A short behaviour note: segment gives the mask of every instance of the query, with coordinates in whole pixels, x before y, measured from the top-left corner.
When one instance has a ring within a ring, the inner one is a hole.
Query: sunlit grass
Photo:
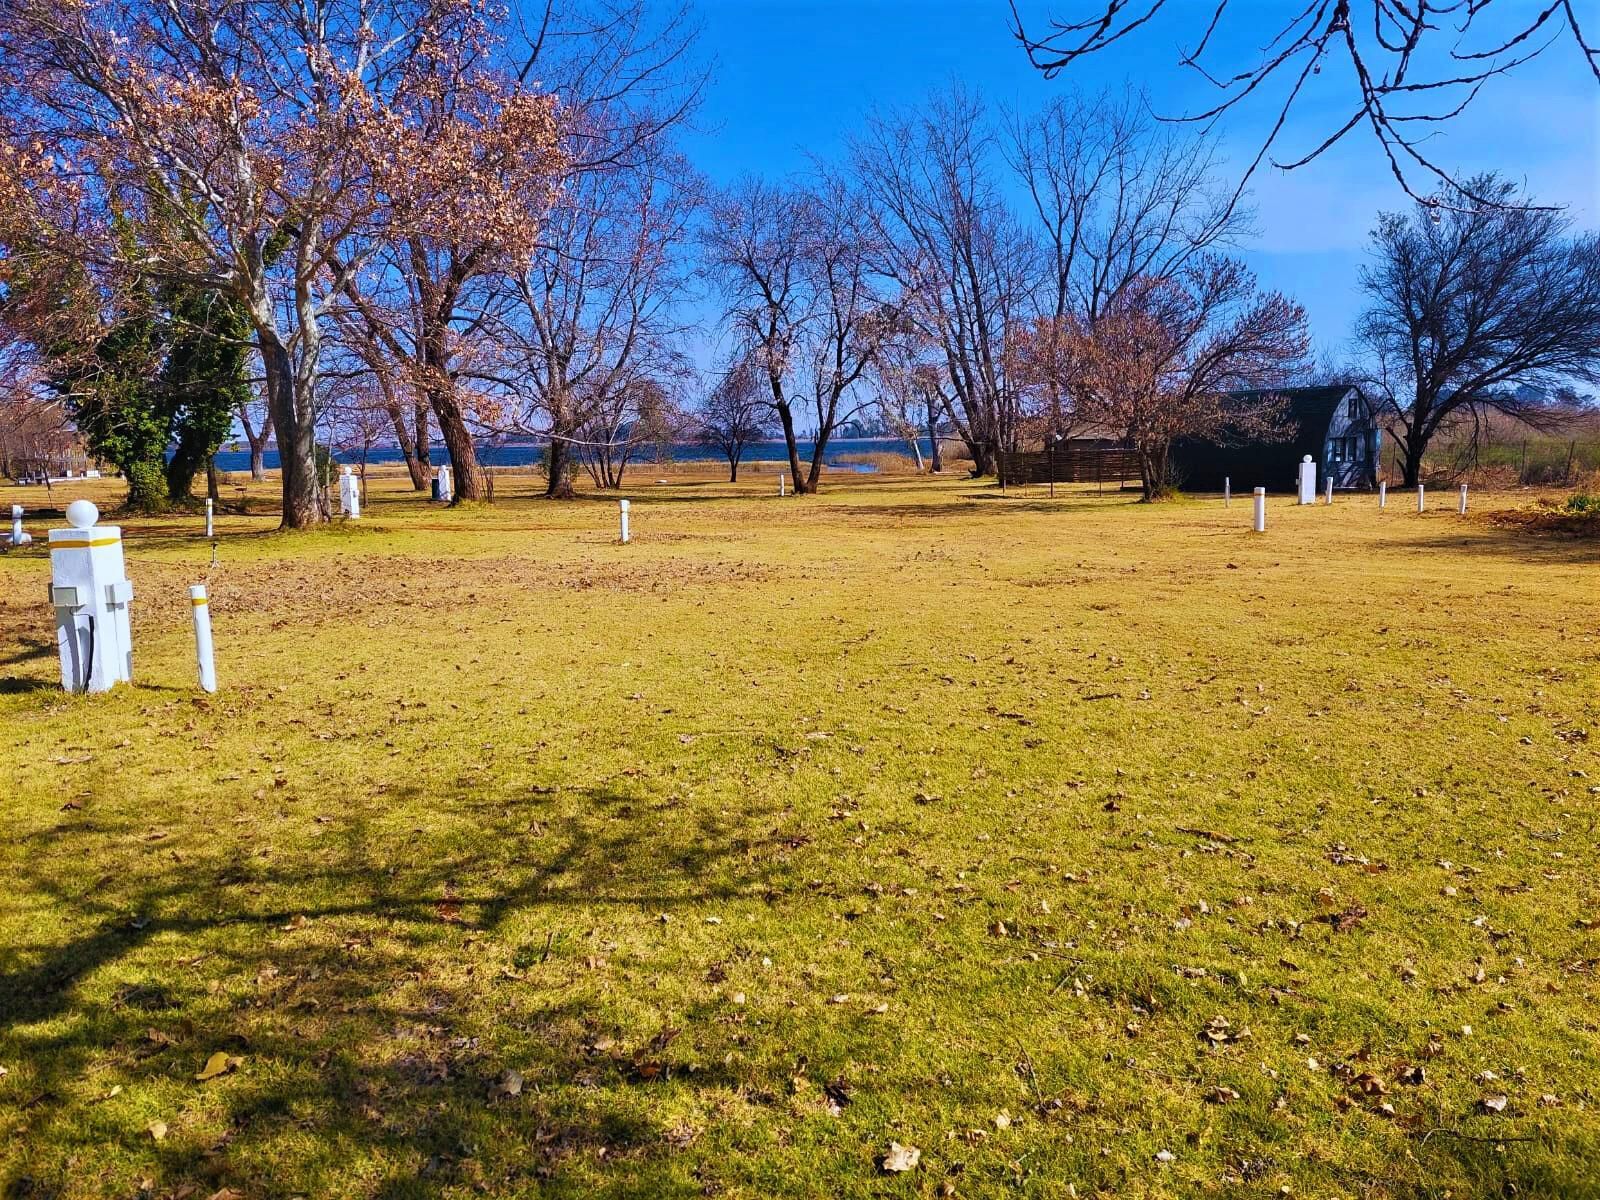
[[[535,501],[531,477],[502,476],[495,506],[441,511],[378,479],[360,528],[277,536],[268,513],[223,516],[217,569],[196,517],[130,523],[138,684],[91,700],[58,692],[42,549],[0,557],[0,790],[7,833],[0,854],[0,1183],[18,1195],[368,1196],[513,1195],[1077,1195],[1578,1196],[1600,1194],[1600,866],[1597,862],[1600,577],[1594,545],[1497,526],[1485,495],[1468,518],[1355,496],[1305,510],[1274,497],[1265,537],[1250,535],[1248,499],[1145,506],[1088,488],[1000,492],[962,479],[835,479],[823,497],[778,500],[767,477],[632,488],[634,543],[617,546],[615,503]],[[222,692],[196,692],[184,584],[210,580]],[[880,1172],[891,1140],[922,1151],[913,1172]],[[196,1080],[218,1050],[232,1069]]]

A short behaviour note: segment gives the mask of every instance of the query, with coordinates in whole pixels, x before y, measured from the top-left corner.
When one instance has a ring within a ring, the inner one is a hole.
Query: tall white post
[[[217,691],[212,630],[206,584],[190,585],[189,593],[193,616],[199,685],[207,694]]]
[[[630,512],[630,500],[624,499],[619,501],[620,542],[626,545],[630,540],[630,528],[629,524]]]
[[[1325,504],[1331,505],[1333,498],[1333,480],[1330,474],[1325,483]]]
[[[1420,514],[1425,511],[1425,486],[1419,483],[1417,486],[1417,510]]]
[[[205,503],[205,535],[208,540],[214,537],[214,502],[208,498]]]
[[[1231,506],[1231,477],[1225,477],[1224,482],[1224,503],[1225,507]]]
[[[1253,493],[1253,532],[1261,533],[1265,532],[1266,524],[1266,489],[1262,487],[1255,487]]]
[[[1468,507],[1468,485],[1464,483],[1460,485],[1459,491],[1458,512],[1461,514],[1466,514]]]
[[[1386,499],[1387,485],[1386,481],[1380,481],[1378,487],[1378,496],[1380,509],[1386,508]]]
[[[778,493],[781,498],[786,495],[786,473],[780,471],[778,478]]]

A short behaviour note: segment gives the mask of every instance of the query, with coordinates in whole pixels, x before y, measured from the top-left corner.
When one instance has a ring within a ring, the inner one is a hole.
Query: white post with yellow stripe
[[[189,594],[193,617],[198,669],[199,686],[207,693],[213,693],[217,690],[212,629],[206,584],[190,585]]]
[[[69,503],[66,515],[71,528],[49,530],[52,577],[49,597],[55,610],[63,687],[70,692],[104,692],[118,683],[131,681],[132,657],[129,609],[133,595],[132,585],[126,576],[120,527],[97,525],[98,508],[86,499]]]

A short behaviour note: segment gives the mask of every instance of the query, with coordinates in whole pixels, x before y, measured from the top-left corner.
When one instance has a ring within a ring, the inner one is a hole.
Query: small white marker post
[[[1225,477],[1224,482],[1224,502],[1225,508],[1231,506],[1231,477]]]
[[[786,495],[786,473],[780,472],[778,478],[778,494],[781,498]]]
[[[1460,485],[1459,491],[1458,512],[1463,515],[1468,511],[1468,485],[1464,483]]]
[[[1417,486],[1417,512],[1421,513],[1425,511],[1425,486],[1419,483]]]
[[[190,585],[189,593],[193,616],[199,683],[201,689],[210,694],[217,691],[212,630],[206,584]]]
[[[12,526],[9,544],[13,548],[32,543],[32,537],[23,530],[23,506],[19,504],[13,504],[11,508]]]
[[[206,501],[205,512],[205,535],[208,540],[214,538],[214,503],[209,497]]]
[[[1266,526],[1266,488],[1257,486],[1253,491],[1253,530],[1257,533],[1264,533]]]
[[[1378,497],[1380,510],[1386,508],[1387,492],[1387,485],[1386,481],[1380,481],[1378,487]]]
[[[619,501],[620,542],[626,545],[630,540],[630,528],[629,524],[630,512],[630,500],[623,499]]]
[[[1333,498],[1333,481],[1331,476],[1326,480],[1325,487],[1325,505],[1331,505]]]

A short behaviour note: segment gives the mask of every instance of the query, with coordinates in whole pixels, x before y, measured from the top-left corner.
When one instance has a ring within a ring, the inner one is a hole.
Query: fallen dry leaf
[[[903,1146],[897,1142],[891,1141],[889,1148],[881,1160],[881,1169],[886,1173],[898,1173],[910,1171],[919,1164],[921,1151],[913,1146]]]

